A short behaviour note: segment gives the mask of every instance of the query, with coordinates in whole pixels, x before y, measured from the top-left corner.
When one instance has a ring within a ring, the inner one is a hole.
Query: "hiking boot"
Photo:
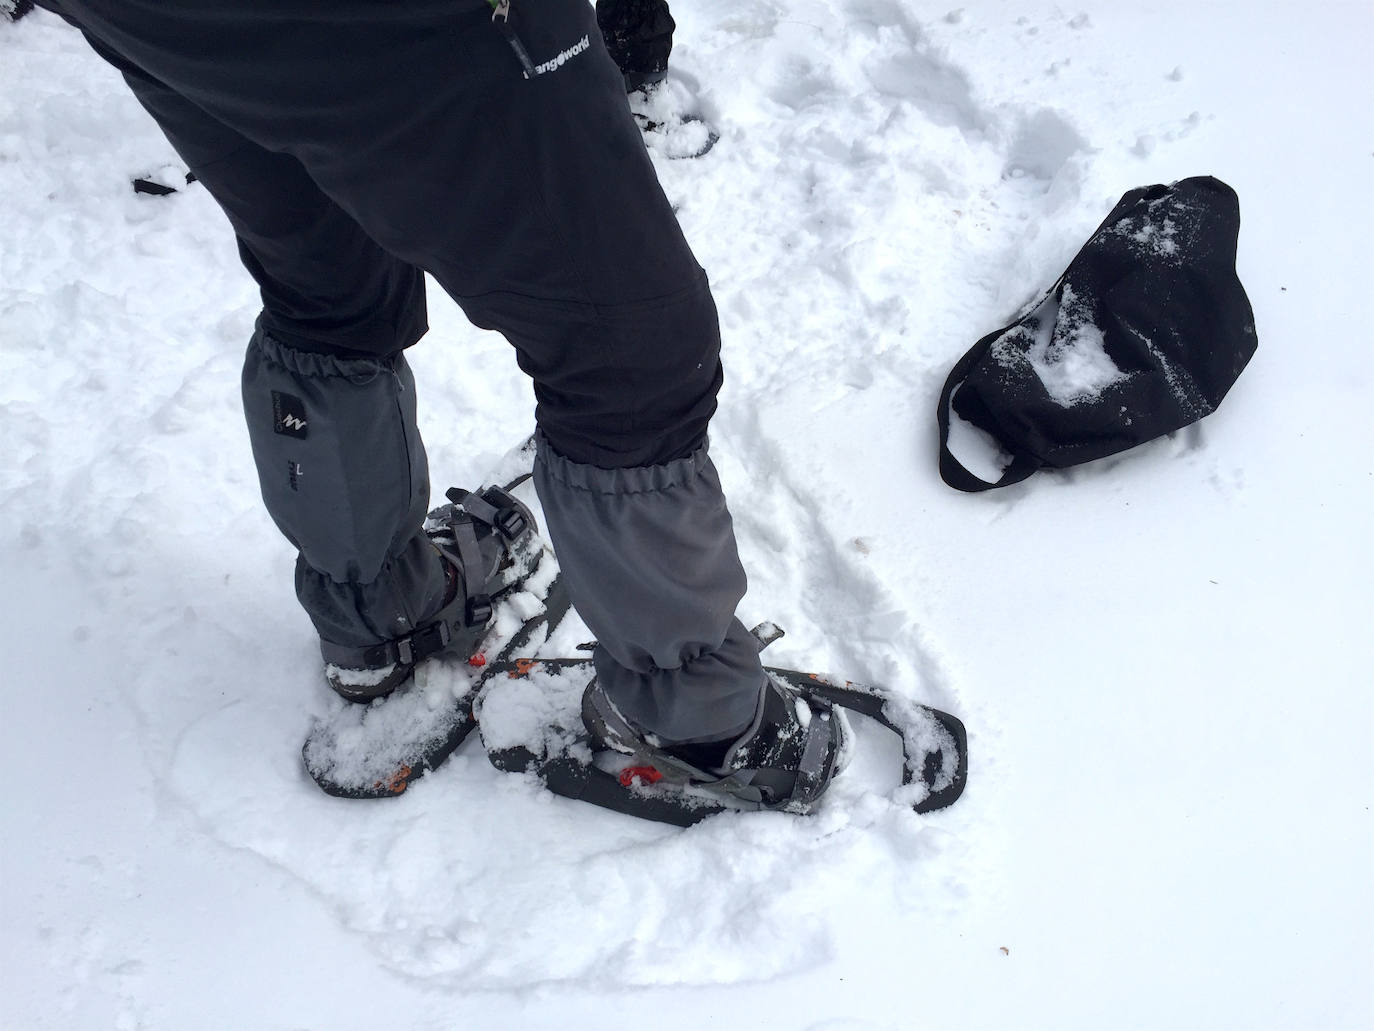
[[[444,565],[448,587],[440,610],[407,635],[363,648],[352,648],[321,641],[328,685],[347,701],[365,703],[389,695],[409,679],[417,663],[442,654],[471,655],[481,641],[493,611],[493,602],[524,582],[536,570],[542,552],[537,525],[529,508],[502,488],[491,486],[475,494],[455,487],[446,492],[450,503],[429,512],[424,529]]]
[[[582,719],[595,744],[629,756],[631,767],[650,772],[648,779],[659,785],[690,786],[719,797],[724,803],[744,809],[779,809],[791,812],[808,812],[815,805],[837,771],[848,740],[848,728],[843,716],[823,701],[807,699],[780,680],[767,674],[760,706],[751,727],[738,737],[717,741],[666,744],[627,721],[593,678],[583,695]]]

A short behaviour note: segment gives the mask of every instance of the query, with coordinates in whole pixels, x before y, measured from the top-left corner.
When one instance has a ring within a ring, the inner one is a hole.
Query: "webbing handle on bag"
[[[940,397],[937,414],[940,438],[939,471],[944,482],[951,487],[966,492],[980,492],[1013,484],[1028,478],[1041,467],[1040,461],[1032,455],[1016,454],[998,481],[992,482],[982,479],[967,469],[951,452],[948,445],[950,429],[950,405],[954,393],[964,380],[971,368],[983,358],[997,338],[1009,327],[987,334],[953,368],[946,381]]]

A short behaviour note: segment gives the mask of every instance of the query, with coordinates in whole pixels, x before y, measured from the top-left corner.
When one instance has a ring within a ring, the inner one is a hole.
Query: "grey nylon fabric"
[[[733,614],[747,587],[719,477],[704,443],[688,456],[662,465],[609,469],[571,462],[555,452],[540,433],[533,475],[548,529],[575,607],[599,642],[594,657],[600,687],[628,721],[667,744],[721,740],[743,734],[755,720],[765,682],[756,642]]]
[[[365,646],[409,632],[440,608],[446,587],[442,562],[422,530],[430,493],[426,458],[416,427],[415,382],[404,356],[344,358],[291,349],[259,329],[249,344],[242,379],[244,408],[264,502],[276,525],[300,552],[296,573],[297,595],[323,639],[344,645]]]

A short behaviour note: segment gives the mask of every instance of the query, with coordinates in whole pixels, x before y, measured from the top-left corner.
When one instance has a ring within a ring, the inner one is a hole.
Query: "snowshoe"
[[[693,108],[697,105],[689,89],[675,78],[642,85],[628,94],[631,111],[644,136],[649,151],[671,160],[698,158],[709,152],[719,140],[719,136]]]
[[[486,617],[477,622],[483,604],[460,590],[462,621],[448,624],[433,623],[413,635],[408,652],[392,641],[392,666],[407,666],[399,687],[366,705],[343,703],[313,727],[301,751],[307,771],[325,793],[344,798],[383,798],[402,794],[411,782],[440,765],[458,748],[474,727],[472,704],[490,674],[516,655],[532,652],[551,635],[571,608],[554,556],[538,535],[527,508],[520,506],[529,522],[527,533],[516,534],[520,546],[510,548],[485,583],[490,593]],[[475,517],[486,511],[480,502],[494,505],[490,488],[479,495],[450,492],[451,504],[432,513],[427,525],[438,546],[462,550],[451,528],[467,525],[455,508]],[[448,625],[447,641],[435,625]]]
[[[533,650],[550,637],[570,608],[566,590],[552,561],[518,590],[502,598],[486,639],[467,661],[450,656],[421,663],[408,683],[388,697],[366,706],[345,703],[313,727],[301,751],[306,769],[321,789],[337,798],[366,799],[392,797],[403,793],[412,782],[441,765],[466,739],[476,725],[472,705],[493,673],[504,668],[512,657]]]
[[[533,773],[554,793],[641,818],[685,827],[732,808],[811,812],[833,776],[843,767],[849,738],[846,710],[868,716],[899,735],[904,751],[903,788],[917,812],[924,813],[950,805],[962,794],[966,779],[966,731],[958,718],[883,691],[788,669],[766,667],[769,681],[761,723],[771,724],[775,734],[750,734],[727,752],[723,768],[703,768],[689,750],[660,748],[636,733],[591,689],[595,669],[589,657],[541,660],[518,659],[492,672],[477,703],[480,735],[493,765],[506,772]],[[755,630],[762,646],[782,635],[771,623]]]

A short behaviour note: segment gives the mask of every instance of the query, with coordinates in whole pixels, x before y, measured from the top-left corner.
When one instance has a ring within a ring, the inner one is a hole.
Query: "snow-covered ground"
[[[222,216],[198,187],[161,200],[131,193],[128,177],[177,160],[150,120],[72,31],[43,13],[0,29],[0,755],[7,770],[0,877],[0,1024],[7,1028],[509,1028],[1374,1027],[1374,613],[1371,545],[1374,270],[1374,11],[1367,2],[987,1],[956,9],[915,0],[683,0],[674,65],[723,137],[706,159],[661,163],[660,174],[716,290],[726,342],[727,383],[712,436],[752,581],[742,615],[788,628],[770,658],[889,685],[959,713],[971,729],[971,786],[954,809],[920,818],[891,801],[893,750],[876,735],[817,817],[722,816],[683,833],[562,801],[489,767],[475,743],[399,800],[368,805],[328,799],[303,774],[297,749],[312,719],[331,704],[289,578],[291,554],[260,507],[237,395],[238,367],[258,304]],[[1200,173],[1226,179],[1242,198],[1240,270],[1255,309],[1260,351],[1216,416],[1119,459],[976,498],[945,488],[935,472],[935,402],[946,371],[963,351],[1051,281],[1122,191]],[[474,483],[531,429],[532,397],[503,341],[475,330],[433,289],[431,335],[412,352],[436,486]]]

